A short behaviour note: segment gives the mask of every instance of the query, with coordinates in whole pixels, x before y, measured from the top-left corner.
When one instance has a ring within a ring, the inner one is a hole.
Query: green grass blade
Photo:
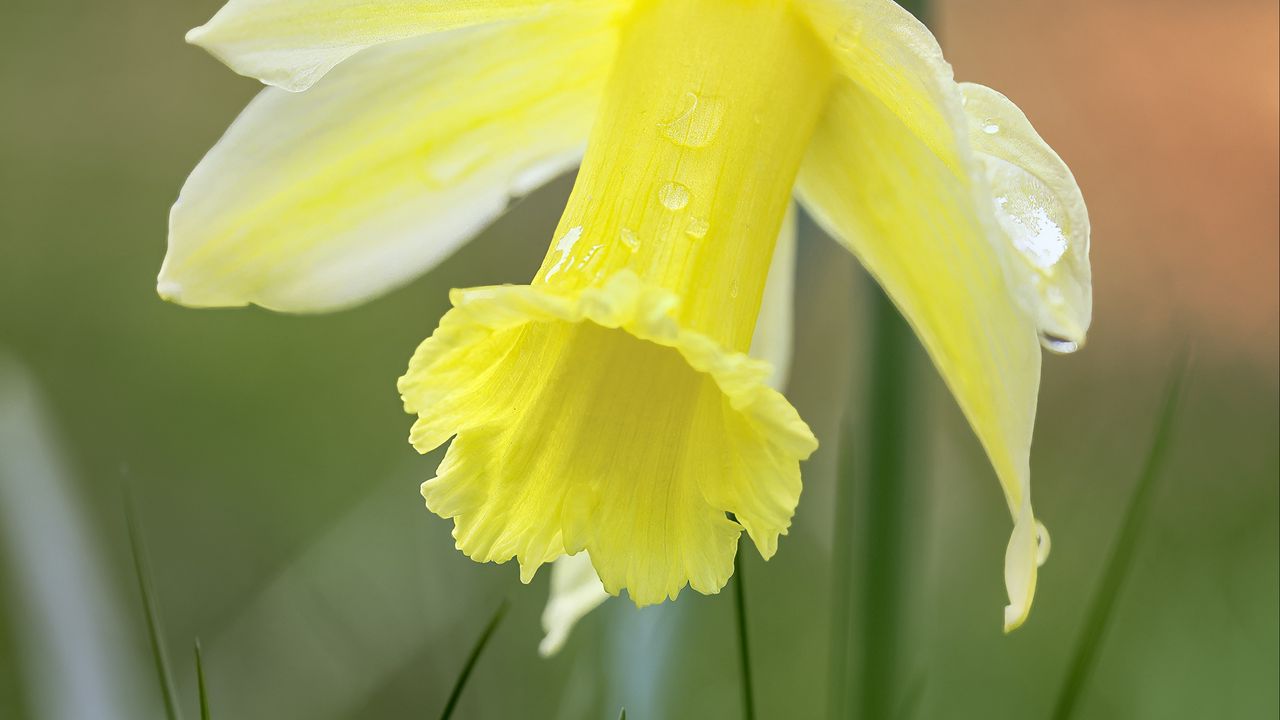
[[[131,551],[147,624],[151,652],[168,720],[180,720],[181,716],[176,701],[172,671],[159,630],[158,608],[151,582],[145,549],[131,496],[125,488],[124,507]]]
[[[754,698],[747,625],[744,583],[741,549],[735,556],[735,569],[734,586],[740,666],[744,719],[749,720],[755,720]]]
[[[440,717],[444,720],[451,718],[461,697],[462,693],[473,670],[486,647],[491,637],[503,618],[507,610],[508,602],[504,599],[477,640],[456,681]]]
[[[200,713],[201,720],[211,720],[211,715],[209,706],[207,688],[203,666],[201,645],[198,637],[194,643],[195,666],[198,686]]]
[[[625,707],[620,710],[619,720],[626,720],[626,712]]]
[[[1069,720],[1074,713],[1092,672],[1116,602],[1121,592],[1146,520],[1156,485],[1164,464],[1187,373],[1187,356],[1185,352],[1176,358],[1164,393],[1162,406],[1146,461],[1125,513],[1115,542],[1077,640],[1076,649],[1057,701],[1053,715],[1054,720]]]

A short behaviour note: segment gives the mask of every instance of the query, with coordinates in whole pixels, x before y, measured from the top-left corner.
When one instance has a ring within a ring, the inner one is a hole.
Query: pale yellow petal
[[[540,620],[545,634],[539,646],[539,653],[544,657],[549,657],[557,653],[564,645],[572,628],[580,620],[610,597],[597,575],[591,563],[589,553],[584,551],[574,555],[561,557],[552,564],[550,597]]]
[[[990,203],[979,202],[982,192],[966,174],[944,160],[874,94],[850,82],[837,90],[801,172],[798,183],[801,200],[826,229],[851,249],[881,284],[916,331],[988,453],[1016,521],[1006,560],[1006,582],[1011,596],[1005,627],[1013,628],[1026,617],[1036,580],[1035,522],[1030,503],[1029,456],[1040,372],[1040,352],[1033,318],[1017,302],[1007,282],[993,228]]]
[[[588,135],[616,43],[614,20],[602,13],[461,30],[372,48],[342,66],[309,92],[295,95],[271,87],[260,94],[192,173],[170,215],[169,251],[159,276],[158,291],[168,299],[192,306],[231,306],[252,303],[284,311],[321,311],[353,304],[398,286],[441,261],[504,211],[512,197],[576,163]]]
[[[798,180],[802,200],[820,222],[858,255],[914,327],[982,443],[998,475],[1015,522],[1004,565],[1009,604],[1005,612],[1006,631],[1024,622],[1034,594],[1037,567],[1047,554],[1048,536],[1033,514],[1030,498],[1029,457],[1040,373],[1039,338],[1058,352],[1072,349],[1088,324],[1087,218],[1071,176],[1011,103],[994,93],[972,90],[967,101],[930,30],[891,0],[809,0],[802,4],[817,34],[824,39],[843,76]],[[1029,278],[1023,254],[1017,249],[1041,211],[1066,235],[1072,260],[1037,286]],[[1009,127],[1008,139],[992,141],[991,120]],[[974,113],[990,116],[977,126]]]
[[[993,197],[996,217],[1007,237],[1009,252],[1005,253],[1013,291],[1036,318],[1046,348],[1059,352],[1073,350],[1083,344],[1092,313],[1091,276],[1089,260],[1090,222],[1081,192],[1069,168],[1038,134],[1024,114],[1005,96],[985,86],[967,83],[961,84],[971,142]]]
[[[797,4],[808,17],[816,34],[826,43],[842,75],[876,100],[947,166],[959,173],[966,172],[968,149],[961,141],[967,131],[962,119],[961,102],[952,73],[933,34],[917,19],[893,0],[806,0]],[[845,132],[857,132],[857,128],[848,128]]]
[[[749,355],[769,363],[772,368],[767,383],[780,391],[785,387],[789,374],[793,351],[794,304],[797,243],[797,224],[795,203],[789,206],[775,245],[762,300],[761,307],[752,339]]]
[[[457,28],[503,20],[531,18],[562,9],[589,8],[613,4],[606,0],[230,0],[207,23],[188,32],[186,41],[203,47],[237,72],[291,91],[305,90],[340,63],[364,49],[384,43]]]

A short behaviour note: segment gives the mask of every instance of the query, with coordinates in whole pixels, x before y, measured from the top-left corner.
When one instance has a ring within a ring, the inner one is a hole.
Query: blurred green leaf
[[[1054,720],[1067,720],[1073,716],[1094,667],[1116,603],[1121,593],[1147,518],[1157,478],[1161,475],[1186,377],[1188,359],[1185,351],[1175,359],[1164,393],[1162,406],[1145,464],[1127,508],[1116,540],[1077,640],[1077,647],[1059,695],[1053,716]]]
[[[459,675],[441,715],[441,720],[447,720],[453,715],[462,693],[473,670],[494,632],[500,623],[508,608],[508,602],[504,599],[479,637]]]
[[[175,700],[176,696],[171,669],[159,631],[158,608],[151,583],[145,548],[131,496],[126,486],[124,505],[131,551],[147,624],[151,652],[162,694],[167,717],[171,720],[180,720],[181,716]]]

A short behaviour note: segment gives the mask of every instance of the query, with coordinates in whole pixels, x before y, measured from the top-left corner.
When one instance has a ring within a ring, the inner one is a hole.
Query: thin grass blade
[[[739,655],[740,659],[741,686],[743,697],[743,711],[745,720],[754,720],[755,716],[754,699],[745,603],[744,578],[741,556],[740,552],[735,555],[734,593],[735,597]]]
[[[497,609],[477,640],[455,683],[441,715],[441,720],[449,720],[454,712],[472,672],[493,634],[504,617],[508,607],[508,602],[504,599]]]
[[[148,630],[151,652],[168,720],[181,720],[181,715],[177,705],[171,666],[159,631],[158,608],[150,578],[150,572],[145,548],[131,495],[126,487],[124,495],[124,507],[132,557],[142,600]]]
[[[1164,393],[1162,406],[1146,461],[1126,511],[1115,542],[1077,640],[1076,650],[1061,689],[1052,717],[1056,720],[1068,720],[1073,716],[1092,673],[1116,603],[1123,587],[1150,510],[1150,506],[1167,453],[1186,378],[1188,359],[1185,351],[1175,359]]]
[[[626,712],[625,708],[622,708],[620,712],[619,719],[620,720],[626,720]]]
[[[195,666],[198,686],[200,713],[201,720],[211,720],[211,716],[208,697],[205,675],[203,670],[202,651],[199,639],[197,638],[194,643]]]

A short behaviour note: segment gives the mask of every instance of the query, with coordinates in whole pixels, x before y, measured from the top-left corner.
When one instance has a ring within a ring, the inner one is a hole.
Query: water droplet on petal
[[[1040,336],[1040,342],[1043,348],[1056,354],[1069,354],[1077,351],[1080,347],[1080,343],[1043,332]]]
[[[984,133],[991,135],[997,134],[1000,130],[999,125],[994,123],[987,123],[982,129]]]
[[[568,262],[573,249],[574,244],[581,238],[584,228],[581,226],[576,226],[569,229],[556,243],[554,249],[561,254],[556,263],[546,273],[544,280],[549,280],[563,269],[564,265]]]
[[[623,244],[634,252],[638,250],[640,244],[639,239],[635,232],[629,228],[623,228],[620,233]]]
[[[690,219],[686,229],[686,234],[690,237],[696,239],[701,239],[705,237],[709,231],[710,225],[708,221],[702,218],[695,217]]]
[[[721,126],[724,113],[723,103],[715,98],[689,92],[684,95],[681,105],[674,119],[658,125],[663,135],[676,144],[684,147],[697,148],[705,147],[713,141]]]
[[[600,244],[595,244],[590,247],[577,263],[577,267],[581,269],[588,266],[596,255],[604,246]]]
[[[682,209],[688,205],[690,198],[690,192],[689,188],[679,183],[671,182],[663,186],[659,191],[659,199],[663,206],[672,211],[677,211]]]
[[[1068,249],[1068,242],[1064,230],[1049,213],[1044,204],[1038,203],[1036,197],[1025,195],[994,197],[997,219],[1016,248],[1036,267],[1046,271],[1052,269],[1064,256]]]

